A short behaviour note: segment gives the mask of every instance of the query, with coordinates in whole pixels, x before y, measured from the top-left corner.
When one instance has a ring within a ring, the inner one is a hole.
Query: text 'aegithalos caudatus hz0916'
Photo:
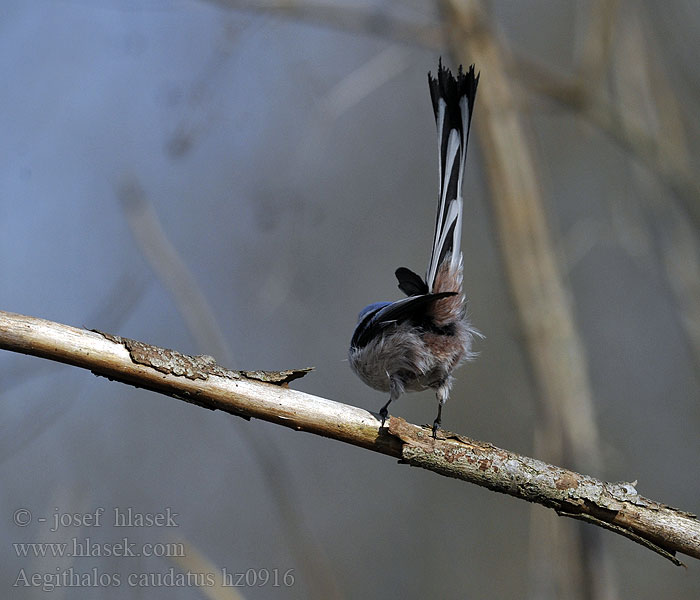
[[[470,124],[479,78],[472,65],[465,74],[460,66],[456,78],[440,61],[436,78],[428,74],[429,86],[438,132],[440,186],[434,240],[425,280],[409,269],[401,267],[395,271],[399,289],[409,297],[393,302],[376,302],[365,307],[360,313],[349,351],[351,369],[371,388],[390,393],[389,399],[380,411],[383,427],[387,417],[389,405],[405,391],[435,389],[438,402],[438,412],[431,431],[434,438],[441,423],[442,407],[449,395],[453,370],[474,356],[471,349],[474,336],[479,334],[470,324],[466,315],[466,303],[462,288],[463,259],[460,245],[463,209],[462,188]]]

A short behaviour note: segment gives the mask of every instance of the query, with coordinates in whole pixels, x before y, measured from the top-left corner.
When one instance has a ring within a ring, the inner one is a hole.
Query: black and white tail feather
[[[440,59],[436,78],[428,72],[429,87],[438,133],[438,151],[439,185],[438,207],[431,255],[424,281],[415,273],[404,267],[397,269],[396,274],[400,289],[409,296],[434,292],[438,269],[448,255],[450,260],[450,271],[454,272],[462,266],[461,239],[463,212],[462,189],[471,119],[480,75],[475,73],[473,64],[465,74],[460,64],[456,79],[448,69],[444,67]]]
[[[462,289],[462,265],[461,238],[463,207],[462,190],[468,140],[479,75],[475,75],[473,64],[465,74],[460,66],[456,79],[440,60],[437,75],[428,74],[431,98],[438,132],[439,170],[440,182],[434,240],[425,280],[404,266],[396,270],[399,288],[409,297],[393,302],[378,302],[365,307],[360,313],[349,351],[350,365],[362,380],[373,388],[390,393],[390,398],[380,411],[383,426],[388,413],[388,405],[405,391],[414,391],[430,388],[435,389],[439,403],[438,414],[433,426],[434,437],[441,422],[441,409],[448,396],[452,381],[451,373],[462,362],[472,357],[471,342],[476,332],[466,319]]]
[[[463,209],[462,189],[471,119],[479,76],[474,74],[474,65],[470,66],[468,72],[464,73],[460,64],[456,80],[442,64],[440,60],[436,79],[429,73],[429,85],[439,138],[438,155],[440,191],[432,253],[426,277],[429,291],[433,291],[437,270],[449,253],[451,262],[451,270],[457,269],[462,261],[461,240]]]

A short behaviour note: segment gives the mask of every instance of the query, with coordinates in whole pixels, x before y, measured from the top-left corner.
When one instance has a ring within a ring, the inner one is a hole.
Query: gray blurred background
[[[477,60],[460,50],[455,14],[475,15],[501,55],[503,71],[479,63],[483,85],[502,77],[511,91],[549,228],[547,235],[583,355],[576,362],[584,376],[596,428],[595,461],[549,448],[539,376],[533,371],[537,342],[526,332],[504,259],[509,241],[494,211],[494,192],[501,177],[487,166],[488,89],[478,96],[465,195],[465,281],[473,323],[487,336],[477,344],[478,360],[462,368],[443,416],[446,428],[522,453],[546,458],[608,480],[637,481],[640,494],[694,512],[700,511],[700,324],[698,134],[700,4],[690,1],[424,3],[391,1],[330,3],[143,0],[3,0],[0,11],[0,309],[110,332],[193,354],[213,354],[223,365],[243,369],[317,368],[293,388],[376,411],[386,400],[350,373],[345,354],[358,311],[369,302],[399,298],[392,271],[402,264],[422,273],[427,263],[437,191],[436,136],[426,77],[441,55],[450,66]],[[249,422],[109,381],[74,368],[2,351],[0,358],[0,572],[3,598],[109,598],[696,598],[700,587],[700,563],[688,558],[686,571],[620,536],[565,522],[552,511],[403,465],[384,456],[257,421]],[[133,544],[183,543],[181,557],[35,557],[25,543],[91,541],[99,550],[126,537]],[[177,527],[112,527],[114,508],[141,513],[176,513]],[[417,423],[433,422],[435,396],[427,392],[403,397],[391,412]],[[246,587],[176,585],[176,573],[220,574],[223,568]],[[51,587],[52,578],[70,572],[88,577],[76,587]],[[75,521],[102,508],[100,527]],[[65,513],[67,526],[52,532],[54,516]]]

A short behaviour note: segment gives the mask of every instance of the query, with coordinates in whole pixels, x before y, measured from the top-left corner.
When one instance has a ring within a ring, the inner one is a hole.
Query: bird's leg
[[[432,436],[435,440],[437,436],[437,432],[441,423],[441,414],[442,410],[443,402],[441,401],[438,406],[438,411],[436,419],[434,421],[432,429]]]
[[[441,418],[442,408],[448,397],[451,385],[451,381],[447,381],[437,389],[436,394],[438,401],[438,411],[437,416],[433,424],[432,433],[432,437],[436,439],[438,430],[441,423]]]
[[[400,397],[404,390],[403,382],[401,380],[397,375],[390,375],[390,397],[386,404],[380,409],[379,413],[381,417],[381,427],[384,427],[388,414],[388,407],[392,402]]]

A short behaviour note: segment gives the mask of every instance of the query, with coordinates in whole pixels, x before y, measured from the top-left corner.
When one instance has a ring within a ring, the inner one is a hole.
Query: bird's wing
[[[351,341],[351,346],[355,348],[362,348],[372,339],[383,332],[388,326],[411,320],[422,321],[425,317],[428,310],[435,301],[456,294],[455,292],[443,292],[434,294],[429,294],[404,298],[384,306],[380,306],[376,309],[367,313],[358,325]]]

